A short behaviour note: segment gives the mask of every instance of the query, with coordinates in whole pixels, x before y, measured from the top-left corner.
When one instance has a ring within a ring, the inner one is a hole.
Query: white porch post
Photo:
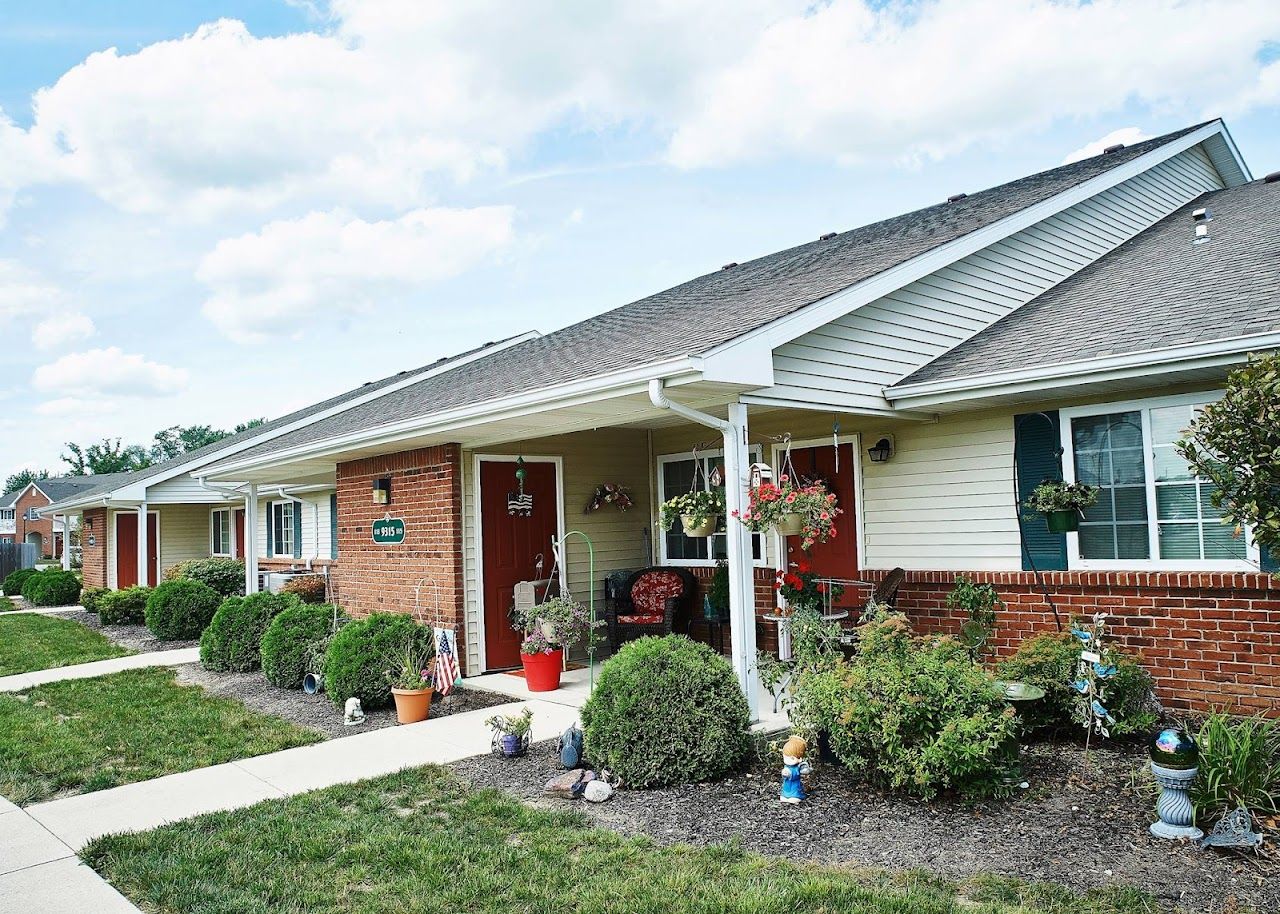
[[[139,505],[137,511],[138,522],[137,545],[137,569],[138,585],[143,586],[149,586],[150,574],[150,564],[148,559],[149,551],[148,508],[148,503],[144,500]]]
[[[57,529],[60,518],[63,532],[62,539],[62,553],[61,557],[62,567],[65,570],[71,570],[70,528],[69,515],[63,514],[61,515],[55,515],[53,521],[53,534],[55,547],[57,542]]]
[[[748,425],[746,404],[734,403],[728,406],[728,427],[723,431],[726,486],[727,528],[727,558],[729,575],[732,663],[750,708],[752,721],[758,719],[758,702],[759,680],[756,663],[755,604],[751,532],[732,515],[747,509],[750,460],[747,439]]]
[[[244,532],[245,542],[243,546],[245,558],[245,593],[250,594],[257,592],[258,574],[258,554],[257,519],[258,497],[256,484],[249,484],[245,498],[245,511]]]

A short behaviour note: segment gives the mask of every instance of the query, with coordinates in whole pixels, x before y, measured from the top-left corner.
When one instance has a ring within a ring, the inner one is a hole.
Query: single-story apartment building
[[[1280,585],[1249,535],[1231,536],[1172,446],[1199,406],[1218,396],[1230,368],[1280,342],[1280,174],[1254,181],[1223,122],[1216,120],[1056,168],[717,271],[547,335],[522,337],[273,428],[209,456],[178,485],[234,493],[249,513],[250,544],[283,540],[262,493],[322,492],[330,510],[328,571],[348,612],[410,611],[457,630],[464,669],[469,676],[519,663],[507,616],[515,584],[552,573],[552,542],[576,530],[560,569],[571,594],[600,601],[607,573],[654,564],[689,568],[705,583],[720,558],[729,568],[731,657],[748,697],[755,701],[755,647],[772,633],[773,575],[796,557],[797,543],[729,521],[713,537],[693,538],[658,524],[658,506],[673,494],[723,478],[730,510],[743,504],[753,463],[824,479],[840,497],[840,537],[812,552],[822,574],[871,586],[897,567],[906,571],[898,602],[922,627],[953,631],[961,622],[944,601],[958,573],[996,585],[1009,606],[997,622],[997,652],[1065,616],[1106,610],[1121,643],[1142,653],[1165,703],[1179,709],[1219,704],[1273,711],[1280,696]],[[1018,504],[1046,476],[1089,481],[1103,491],[1076,533],[1052,534]],[[636,507],[583,512],[597,486],[609,483],[629,489]],[[126,511],[151,498],[136,490],[115,496]]]

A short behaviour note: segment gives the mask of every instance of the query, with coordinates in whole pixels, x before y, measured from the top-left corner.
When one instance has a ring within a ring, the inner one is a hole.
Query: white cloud
[[[469,209],[432,208],[413,210],[394,220],[369,222],[341,212],[315,212],[296,220],[275,221],[256,232],[221,241],[201,261],[196,277],[212,291],[203,308],[205,316],[230,338],[243,342],[261,342],[280,334],[297,335],[310,322],[329,315],[364,312],[375,299],[398,294],[421,284],[457,275],[506,246],[511,241],[514,212],[510,207],[485,207]]]
[[[41,321],[32,330],[32,342],[37,349],[46,350],[61,348],[74,343],[80,342],[93,336],[96,331],[94,323],[87,315],[77,312],[72,312],[52,316]]]
[[[62,293],[58,288],[44,281],[17,261],[0,258],[0,325],[17,318],[28,317],[46,312],[61,301]]]
[[[37,404],[32,410],[39,415],[50,417],[65,417],[100,416],[104,414],[117,412],[118,404],[113,401],[96,398],[62,397]]]
[[[117,346],[65,355],[54,362],[37,368],[32,376],[32,386],[39,392],[66,398],[80,399],[115,396],[158,397],[179,393],[186,387],[188,379],[187,371],[145,359],[142,355],[125,353]]]
[[[1128,146],[1150,138],[1148,134],[1140,128],[1135,126],[1131,126],[1118,129],[1069,153],[1064,159],[1062,164],[1068,164],[1096,156],[1104,152],[1107,148],[1117,144]]]

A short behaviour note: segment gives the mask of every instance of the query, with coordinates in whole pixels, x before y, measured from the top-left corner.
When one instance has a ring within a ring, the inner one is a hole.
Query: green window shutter
[[[1043,571],[1067,569],[1066,535],[1049,533],[1044,519],[1038,514],[1028,515],[1022,504],[1036,486],[1044,480],[1063,478],[1060,456],[1060,420],[1057,410],[1044,413],[1021,414],[1014,417],[1015,456],[1017,477],[1019,522],[1022,532],[1022,569]]]
[[[275,555],[274,542],[274,527],[273,502],[267,501],[265,505],[266,531],[266,556],[271,557]]]
[[[337,507],[337,495],[335,493],[330,496],[329,504],[330,514],[331,557],[331,559],[338,559],[338,530]]]
[[[293,502],[293,557],[296,559],[302,557],[302,514],[303,502]]]
[[[1275,573],[1280,572],[1280,559],[1266,548],[1259,546],[1260,558],[1260,567],[1261,571],[1269,573]]]

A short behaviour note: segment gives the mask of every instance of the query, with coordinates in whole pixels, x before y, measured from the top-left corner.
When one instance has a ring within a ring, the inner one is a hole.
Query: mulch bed
[[[270,684],[260,672],[246,673],[224,673],[205,670],[198,663],[176,666],[179,682],[201,686],[211,694],[238,699],[253,710],[283,718],[293,723],[316,730],[331,738],[340,738],[397,725],[394,708],[367,710],[365,723],[348,728],[343,722],[343,709],[336,706],[325,694],[309,695],[299,690],[283,689]],[[475,689],[459,688],[448,696],[433,696],[429,718],[434,719],[454,714],[486,708],[512,701],[510,697]]]
[[[86,627],[99,632],[112,641],[124,647],[128,647],[141,653],[195,647],[199,645],[199,640],[188,640],[161,641],[144,625],[103,625],[98,615],[81,609],[69,609],[64,612],[49,613],[51,615],[77,622]]]
[[[764,855],[894,869],[924,868],[958,879],[989,873],[1063,885],[1078,891],[1110,884],[1137,886],[1171,907],[1228,914],[1240,903],[1264,912],[1280,910],[1280,861],[1273,850],[1265,855],[1203,851],[1184,842],[1165,842],[1148,835],[1154,801],[1143,746],[1111,744],[1094,753],[1094,768],[1086,775],[1081,746],[1068,742],[1030,745],[1024,752],[1024,772],[1031,786],[1010,800],[973,802],[944,797],[928,803],[890,796],[861,783],[847,770],[831,763],[815,767],[810,798],[797,807],[778,803],[778,763],[757,761],[737,776],[717,783],[641,791],[620,791],[603,805],[543,798],[542,785],[560,771],[553,742],[535,744],[527,756],[513,761],[485,755],[457,763],[452,767],[474,785],[497,787],[536,804],[560,809],[571,804],[597,825],[630,834],[646,834],[660,842],[706,844],[735,840]]]

